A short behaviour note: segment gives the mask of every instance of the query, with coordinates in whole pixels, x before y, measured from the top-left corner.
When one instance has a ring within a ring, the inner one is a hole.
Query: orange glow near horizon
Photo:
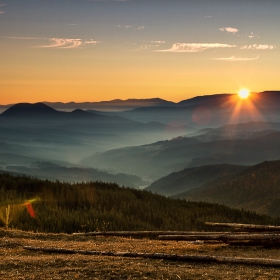
[[[260,121],[265,121],[265,120],[264,116],[260,113],[256,105],[255,106],[258,96],[257,94],[250,94],[246,97],[240,97],[239,92],[238,95],[232,97],[231,101],[233,105],[233,109],[230,120],[229,119],[230,123],[239,123],[241,119],[245,120],[249,122],[257,119]]]

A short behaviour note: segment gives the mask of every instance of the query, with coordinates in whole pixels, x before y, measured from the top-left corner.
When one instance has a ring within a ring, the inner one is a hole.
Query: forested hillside
[[[188,200],[197,201],[204,201],[224,204],[233,207],[256,211],[259,213],[263,213],[275,216],[280,216],[280,172],[279,174],[280,166],[280,160],[275,161],[267,161],[247,168],[233,175],[222,178],[218,181],[212,181],[205,184],[200,188],[191,190],[188,192],[179,196]]]
[[[218,165],[208,165],[197,167],[187,168],[182,170],[178,172],[174,172],[154,182],[149,186],[145,189],[150,191],[168,196],[173,196],[201,186],[209,182],[214,180],[218,181],[222,178],[228,175],[234,174],[246,168],[245,166],[232,165],[226,164],[222,164]]]
[[[99,182],[94,182],[74,184],[54,182],[21,176],[16,177],[8,174],[0,174],[0,210],[1,226],[5,225],[7,211],[11,210],[9,217],[10,222],[9,226],[24,230],[28,230],[44,232],[65,232],[70,233],[80,231],[111,230],[203,230],[207,229],[204,225],[204,221],[247,223],[268,224],[277,225],[280,221],[266,216],[261,216],[254,213],[232,209],[220,205],[207,203],[189,202],[168,198],[145,191],[141,191],[129,188],[122,188],[115,184],[110,184]]]

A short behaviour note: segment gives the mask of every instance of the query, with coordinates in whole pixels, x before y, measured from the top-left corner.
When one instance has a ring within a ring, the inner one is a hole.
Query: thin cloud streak
[[[225,48],[235,48],[236,46],[237,45],[232,45],[216,43],[174,43],[170,49],[162,50],[156,50],[156,52],[184,52],[189,53],[202,52],[208,49]]]
[[[82,39],[61,38],[49,38],[29,37],[5,37],[9,39],[26,40],[47,40],[51,42],[51,44],[47,45],[37,46],[40,48],[59,48],[68,49],[77,48],[81,46],[88,45],[95,45],[101,42],[91,39],[83,41]]]
[[[276,46],[274,45],[265,45],[256,44],[252,45],[246,45],[241,47],[240,49],[256,50],[271,50],[276,48]]]
[[[52,42],[52,44],[43,46],[40,47],[44,48],[76,48],[80,46],[82,44],[81,39],[72,39],[54,38],[50,38],[52,39],[48,39]]]
[[[43,48],[59,48],[68,49],[77,48],[83,45],[95,45],[101,42],[97,41],[93,40],[94,39],[84,41],[84,42],[80,39],[73,39],[55,38],[50,38],[52,39],[48,39],[53,43],[51,45],[41,46]]]
[[[237,61],[249,61],[256,60],[260,57],[259,56],[251,58],[242,57],[238,57],[233,56],[226,58],[212,58],[213,60],[228,61],[234,62]]]
[[[229,27],[222,27],[224,28],[220,28],[219,30],[225,32],[225,31],[229,33],[236,34],[239,30],[237,28]]]

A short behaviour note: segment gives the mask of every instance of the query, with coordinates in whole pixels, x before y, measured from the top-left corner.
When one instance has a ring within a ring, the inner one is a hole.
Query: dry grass
[[[160,260],[154,260],[138,258],[109,257],[97,256],[53,254],[24,250],[22,246],[50,247],[85,250],[139,252],[156,253],[211,255],[271,258],[280,259],[280,249],[267,249],[255,247],[246,248],[240,247],[233,247],[217,244],[193,244],[186,242],[163,241],[143,239],[134,239],[114,237],[92,237],[76,236],[60,234],[39,234],[16,231],[0,231],[0,279],[114,279],[118,280],[125,279],[245,279],[280,279],[280,268],[275,268],[256,266],[221,264],[176,262]]]

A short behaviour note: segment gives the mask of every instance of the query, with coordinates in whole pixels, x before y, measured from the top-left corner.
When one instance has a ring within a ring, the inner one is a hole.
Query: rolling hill
[[[66,167],[55,163],[34,161],[30,162],[30,158],[15,158],[19,162],[16,164],[0,164],[0,171],[4,172],[8,172],[13,174],[24,175],[30,176],[43,179],[48,179],[54,181],[58,180],[60,181],[72,183],[82,182],[97,181],[116,183],[123,186],[127,186],[137,188],[146,184],[141,178],[134,175],[129,175],[121,173],[114,174],[96,169],[90,168],[84,168],[77,166],[70,166]],[[21,159],[21,162],[18,160]]]
[[[154,182],[146,188],[146,190],[161,194],[168,196],[174,196],[192,189],[198,188],[210,181],[217,181],[222,180],[223,177],[237,173],[246,168],[245,166],[232,165],[224,164],[219,165],[211,165],[184,169],[178,172],[172,173]]]
[[[203,201],[219,203],[232,207],[243,209],[252,210],[264,214],[268,214],[274,216],[280,216],[280,172],[279,174],[280,166],[280,160],[268,161],[252,166],[240,171],[235,174],[222,177],[218,180],[206,183],[199,188],[197,188],[176,196],[193,201]]]
[[[214,164],[252,165],[267,160],[276,160],[280,158],[280,131],[273,131],[261,131],[248,132],[251,136],[244,139],[240,139],[239,134],[234,131],[232,131],[236,138],[232,137],[221,140],[214,140],[204,141],[210,137],[201,135],[199,137],[180,137],[167,141],[162,141],[147,145],[110,150],[103,153],[93,155],[79,162],[87,166],[103,168],[106,167],[119,172],[127,172],[141,176],[147,176],[151,179],[155,180],[167,175],[172,172],[181,170],[185,168]]]
[[[167,198],[150,192],[120,187],[115,184],[96,182],[73,184],[56,181],[41,180],[24,176],[13,176],[6,174],[0,174],[0,211],[4,211],[9,204],[11,208],[10,216],[12,220],[10,226],[18,229],[39,232],[71,233],[80,231],[133,230],[201,230],[212,229],[204,225],[206,221],[269,224],[276,224],[277,220],[270,217],[234,209],[216,204],[196,202],[189,202]],[[26,207],[27,203],[33,210],[33,217],[29,216]],[[0,220],[1,227],[6,221]]]
[[[19,148],[17,154],[24,156],[29,156],[45,160],[60,160],[74,162],[78,161],[90,154],[124,146],[139,145],[164,139],[180,135],[182,127],[174,127],[156,122],[147,123],[143,123],[126,119],[119,117],[106,116],[95,113],[88,113],[82,110],[77,109],[72,112],[60,112],[42,103],[31,104],[25,103],[21,103],[13,106],[0,115],[0,142],[4,145],[18,145],[24,148],[22,152]],[[32,150],[30,155],[24,151],[28,149]],[[37,150],[37,156],[32,152]],[[6,152],[13,153],[13,151],[3,151]]]

